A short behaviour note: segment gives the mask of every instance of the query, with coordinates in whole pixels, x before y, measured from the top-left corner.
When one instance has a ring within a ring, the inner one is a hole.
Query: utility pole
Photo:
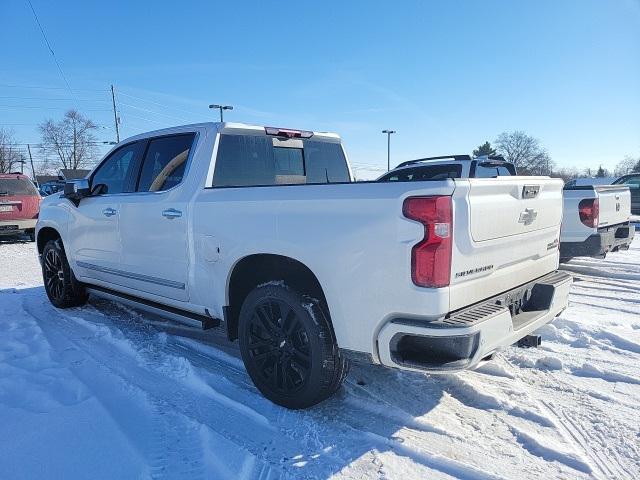
[[[397,133],[395,132],[397,131],[389,130],[384,130],[381,132],[387,134],[387,146],[388,160],[388,171],[390,171],[390,140],[391,134]]]
[[[32,170],[33,180],[36,186],[39,187],[36,176],[35,171],[34,165],[30,148],[30,146],[31,145],[27,144],[28,152],[30,160]]]
[[[117,114],[115,96],[114,87],[112,83],[111,85],[111,92],[113,109],[115,126],[116,136],[116,142],[119,143],[119,119]]]
[[[223,111],[226,110],[233,110],[233,106],[227,105],[223,105],[213,104],[208,106],[211,109],[219,109],[220,115],[220,122],[224,122],[223,115]]]

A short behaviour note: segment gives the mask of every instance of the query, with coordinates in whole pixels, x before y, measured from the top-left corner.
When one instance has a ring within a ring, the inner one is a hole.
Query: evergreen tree
[[[484,144],[480,145],[477,149],[473,150],[473,156],[475,157],[489,155],[495,155],[496,151],[487,140]]]

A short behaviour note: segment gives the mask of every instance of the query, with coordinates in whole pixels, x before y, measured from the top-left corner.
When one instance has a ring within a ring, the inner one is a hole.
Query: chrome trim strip
[[[79,267],[123,277],[146,282],[177,289],[185,290],[186,284],[156,277],[139,274],[124,271],[107,267],[103,267],[80,261],[75,262]]]

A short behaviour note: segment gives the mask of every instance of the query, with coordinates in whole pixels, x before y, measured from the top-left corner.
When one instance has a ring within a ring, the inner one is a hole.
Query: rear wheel
[[[266,285],[254,289],[246,298],[241,309],[239,323],[239,339],[242,358],[253,382],[266,398],[279,405],[292,409],[307,408],[324,400],[337,391],[347,374],[348,362],[340,354],[334,339],[328,315],[321,308],[318,301],[302,295],[283,285]]]
[[[84,287],[75,277],[68,263],[61,239],[57,239],[48,241],[43,249],[42,258],[42,265],[44,285],[47,296],[53,305],[59,308],[66,308],[79,306],[86,303],[88,295]]]

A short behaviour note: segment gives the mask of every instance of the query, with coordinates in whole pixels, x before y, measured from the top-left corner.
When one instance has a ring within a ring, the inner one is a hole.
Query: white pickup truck
[[[502,347],[511,345],[566,309],[571,276],[557,271],[563,182],[545,177],[508,177],[488,179],[448,179],[408,183],[354,182],[339,136],[335,134],[253,126],[234,123],[209,123],[177,127],[133,136],[113,148],[86,179],[66,184],[65,192],[45,198],[37,225],[37,240],[47,297],[58,308],[82,305],[91,293],[127,302],[207,328],[223,325],[229,338],[239,340],[241,354],[252,381],[267,398],[289,408],[306,408],[334,394],[346,375],[350,357],[390,367],[433,372],[448,372],[472,367]]]
[[[624,185],[599,185],[573,186],[567,185],[564,189],[564,213],[561,234],[561,240],[560,253],[562,262],[567,261],[574,257],[585,256],[604,258],[608,252],[628,249],[634,237],[634,228],[630,225],[631,207],[631,197],[629,188]]]
[[[578,256],[589,256],[603,259],[607,252],[628,249],[634,237],[634,226],[629,224],[633,205],[633,196],[626,185],[590,184],[576,185],[584,181],[595,181],[604,179],[579,179],[568,182],[564,189],[563,200],[563,217],[560,244],[561,263]],[[404,162],[377,180],[381,182],[400,182],[426,180],[469,178],[487,178],[517,175],[515,166],[498,156],[486,156],[473,158],[467,155],[451,155],[417,159]],[[633,174],[620,179],[615,183],[633,182]]]

